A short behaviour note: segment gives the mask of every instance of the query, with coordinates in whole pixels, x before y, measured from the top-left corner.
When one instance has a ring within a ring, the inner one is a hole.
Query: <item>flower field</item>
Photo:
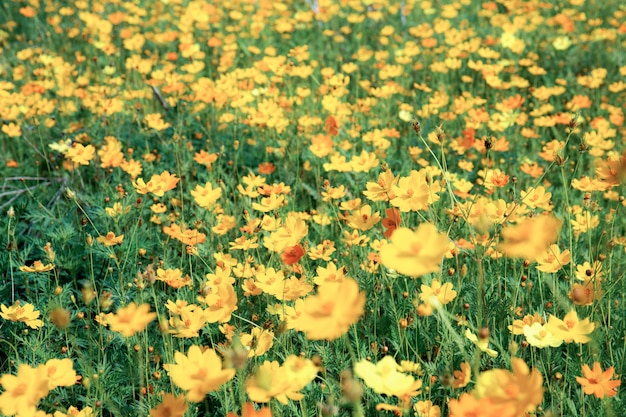
[[[0,6],[0,416],[303,417],[321,416],[508,417],[626,417],[626,368],[626,123],[626,8],[618,1],[582,0],[432,0],[6,0]]]

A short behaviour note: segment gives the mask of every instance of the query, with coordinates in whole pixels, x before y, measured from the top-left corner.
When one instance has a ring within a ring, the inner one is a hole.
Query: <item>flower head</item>
[[[382,264],[403,274],[416,277],[439,270],[444,255],[448,249],[448,236],[444,233],[439,233],[434,225],[427,223],[422,223],[415,232],[403,227],[396,229],[391,238],[390,243],[382,247],[380,253],[380,257]]]
[[[365,293],[359,291],[359,286],[355,280],[347,278],[339,282],[332,282],[324,283],[318,287],[318,294],[304,299],[303,311],[296,324],[296,329],[305,332],[308,339],[313,340],[333,340],[346,333],[351,325],[357,322],[363,313],[366,298]]]
[[[217,390],[220,386],[234,377],[236,369],[223,369],[222,361],[214,350],[208,348],[203,350],[201,347],[194,345],[189,348],[187,356],[177,351],[174,357],[177,364],[168,364],[164,365],[173,383],[181,389],[187,392],[185,397],[192,402],[199,402],[203,400],[207,393]]]
[[[145,329],[149,323],[156,318],[156,313],[150,313],[150,304],[143,304],[138,307],[136,303],[132,302],[125,307],[118,309],[115,314],[111,313],[107,314],[107,320],[111,330],[121,333],[124,337],[129,337]]]
[[[609,367],[607,370],[603,371],[599,362],[594,362],[592,370],[586,363],[582,367],[584,377],[576,377],[577,382],[582,386],[584,393],[589,395],[592,394],[599,398],[603,398],[606,396],[612,397],[617,395],[617,387],[621,385],[621,380],[612,380],[614,372],[614,367]]]

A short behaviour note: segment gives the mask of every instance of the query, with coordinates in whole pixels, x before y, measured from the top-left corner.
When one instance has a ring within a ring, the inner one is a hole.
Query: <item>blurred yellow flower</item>
[[[501,233],[503,242],[498,245],[497,249],[508,257],[528,259],[533,260],[539,257],[548,249],[549,245],[557,241],[559,232],[562,222],[553,216],[549,215],[541,215],[520,222],[515,226],[509,226],[504,228]]]
[[[144,330],[150,322],[156,318],[156,313],[150,313],[150,304],[143,304],[138,307],[136,303],[132,302],[125,307],[123,307],[118,309],[115,314],[109,313],[105,316],[111,330],[120,333],[125,337],[130,337],[136,333]]]
[[[535,369],[531,371],[523,360],[519,358],[512,358],[512,364],[513,372],[502,369],[495,369],[483,372],[478,376],[474,392],[477,398],[488,398],[496,405],[506,406],[512,409],[511,416],[521,416],[528,412],[534,411],[543,401],[543,378],[540,372]]]
[[[35,414],[38,401],[48,395],[49,391],[47,372],[46,367],[43,365],[33,368],[25,364],[20,364],[18,367],[17,375],[5,374],[0,377],[0,383],[5,391],[0,396],[0,411],[3,415],[12,416],[16,414],[19,416],[29,416]]]
[[[76,382],[77,376],[75,371],[73,368],[73,364],[72,359],[66,358],[64,359],[52,359],[46,362],[45,367],[48,378],[48,386],[50,390],[62,386],[73,386]]]
[[[188,406],[185,401],[184,395],[175,396],[170,393],[165,394],[161,403],[154,408],[150,410],[150,417],[183,417],[187,410]]]
[[[265,361],[245,383],[246,391],[250,399],[255,402],[268,402],[273,398],[284,404],[288,404],[289,399],[296,400],[300,400],[305,397],[300,391],[315,378],[319,369],[311,360],[293,355],[289,355],[285,360],[282,366],[276,361]]]
[[[392,356],[386,356],[376,364],[363,360],[360,361],[354,365],[354,374],[364,380],[365,384],[377,393],[401,398],[405,396],[417,396],[422,385],[422,380],[415,380],[411,375],[405,374],[399,371],[399,366]]]
[[[296,330],[304,331],[308,340],[334,340],[346,333],[352,324],[356,323],[363,314],[366,298],[365,293],[359,291],[359,287],[356,281],[352,279],[346,278],[339,282],[324,283],[318,287],[318,294],[307,297],[304,301],[302,312],[295,325]]]
[[[396,229],[390,239],[390,243],[382,247],[380,254],[381,263],[386,267],[394,269],[400,273],[413,277],[417,277],[429,273],[439,271],[444,254],[447,252],[449,239],[445,233],[439,233],[436,227],[429,223],[422,223],[415,232],[403,227]]]
[[[152,113],[154,114],[149,114],[145,116],[145,120],[149,128],[155,129],[155,130],[159,131],[164,130],[171,126],[171,124],[167,123],[162,120],[161,115],[157,113]]]

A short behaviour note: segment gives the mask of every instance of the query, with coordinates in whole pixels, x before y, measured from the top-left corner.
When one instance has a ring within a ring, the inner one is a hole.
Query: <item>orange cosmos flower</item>
[[[460,370],[453,370],[453,380],[451,384],[452,388],[456,389],[465,387],[469,384],[471,377],[471,368],[468,362],[462,362],[460,365]]]
[[[384,236],[389,239],[400,225],[401,223],[400,211],[396,208],[390,208],[385,210],[386,217],[382,220],[382,224],[385,229]]]
[[[281,258],[285,264],[290,265],[296,264],[302,257],[305,253],[303,248],[300,244],[296,244],[298,245],[286,247],[281,254]]]
[[[187,410],[188,406],[185,402],[184,396],[180,395],[176,397],[172,393],[167,393],[164,397],[162,402],[157,406],[150,411],[150,417],[183,417]]]
[[[106,315],[106,319],[108,322],[111,330],[121,333],[125,337],[129,337],[145,329],[149,323],[156,318],[156,313],[150,313],[150,304],[143,304],[139,306],[133,302],[124,307],[118,309],[115,314],[110,313]]]
[[[382,247],[380,253],[381,263],[388,268],[392,268],[401,273],[412,277],[416,277],[439,270],[444,254],[447,252],[449,239],[445,233],[439,233],[436,227],[429,223],[422,223],[415,232],[407,228],[399,228],[393,233],[390,243]]]
[[[296,324],[296,329],[305,332],[308,339],[313,340],[333,340],[346,333],[351,325],[357,322],[363,313],[366,298],[365,293],[359,291],[359,286],[355,280],[346,278],[340,282],[334,283],[325,283],[319,286],[317,295],[307,297],[304,301],[303,312]]]
[[[269,162],[263,162],[258,165],[258,170],[259,174],[261,174],[268,175],[272,173],[276,170],[276,166],[273,163]]]
[[[503,417],[503,415],[503,411],[508,409],[505,407],[496,405],[488,398],[477,399],[470,394],[464,393],[457,399],[453,399],[448,402],[448,406],[450,411],[449,417],[472,417],[476,416],[487,417]],[[509,416],[511,414],[504,414],[504,415]]]
[[[261,408],[260,410],[256,411],[252,403],[245,403],[242,409],[241,417],[273,417],[270,409],[266,407]],[[227,414],[227,417],[239,417],[235,413],[231,412]]]
[[[582,386],[584,393],[589,395],[592,394],[599,398],[603,398],[606,396],[613,397],[617,395],[617,387],[621,385],[621,380],[612,380],[614,372],[614,367],[610,367],[606,371],[602,371],[601,366],[599,362],[594,362],[592,370],[587,364],[583,365],[582,370],[585,377],[576,377],[577,382]]]
[[[212,164],[216,161],[218,157],[218,153],[213,153],[209,154],[204,150],[200,150],[200,151],[194,154],[194,161],[200,164],[204,165],[208,168],[211,168]]]

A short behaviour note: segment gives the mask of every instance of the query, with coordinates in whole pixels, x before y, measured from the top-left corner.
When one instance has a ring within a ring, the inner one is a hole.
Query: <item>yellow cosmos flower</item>
[[[163,121],[161,115],[157,113],[152,113],[154,114],[149,114],[145,116],[145,120],[149,128],[155,129],[155,130],[159,131],[164,130],[171,126],[172,125]]]
[[[50,390],[62,386],[73,386],[76,382],[77,375],[73,367],[72,359],[66,358],[64,359],[52,359],[46,362],[45,367],[48,378],[48,386]]]
[[[8,307],[3,304],[0,307],[0,315],[3,319],[18,322],[23,322],[33,329],[40,329],[43,325],[43,321],[39,319],[40,315],[40,312],[35,310],[33,305],[28,303],[23,305],[17,300],[13,306]]]
[[[540,216],[531,218],[521,222],[515,226],[509,226],[504,228],[501,233],[504,241],[498,245],[498,250],[508,257],[533,260],[542,255],[548,248],[550,244],[556,242],[562,222],[556,218],[550,215],[542,215]]]
[[[326,283],[318,287],[318,294],[305,298],[302,313],[295,326],[297,330],[305,332],[308,339],[313,340],[334,340],[346,333],[352,324],[356,323],[363,314],[366,298],[365,293],[359,291],[359,286],[355,280],[346,278],[342,281],[335,283]]]
[[[50,271],[50,270],[54,269],[54,265],[50,263],[44,265],[41,260],[38,260],[33,262],[32,266],[28,266],[24,265],[19,267],[19,270],[23,272],[37,273]]]
[[[315,378],[319,369],[311,360],[293,355],[289,355],[282,366],[276,361],[265,361],[257,370],[253,375],[248,378],[245,385],[247,394],[252,401],[257,402],[268,402],[273,398],[284,404],[288,404],[288,399],[299,400],[305,397],[300,391]]]
[[[207,182],[204,187],[196,185],[195,189],[191,191],[191,195],[193,196],[196,203],[200,206],[207,209],[212,209],[217,201],[222,195],[222,189],[218,187],[219,188],[214,188],[210,182]]]
[[[498,356],[498,352],[494,350],[489,347],[489,342],[488,338],[483,339],[479,339],[470,329],[466,329],[465,333],[465,337],[474,343],[481,351],[485,352],[489,356],[494,358]]]
[[[528,343],[533,346],[539,348],[551,347],[555,347],[559,346],[563,343],[562,339],[552,333],[549,328],[544,325],[535,322],[531,326],[527,325],[523,327],[524,334]]]
[[[571,311],[566,314],[562,320],[552,315],[549,316],[547,327],[552,333],[567,343],[586,343],[591,340],[588,336],[595,328],[595,324],[588,318],[581,320],[578,317],[576,311],[572,309]]]
[[[121,333],[124,337],[130,337],[136,333],[144,330],[150,322],[156,318],[156,313],[150,313],[150,304],[143,304],[139,306],[133,302],[125,307],[118,309],[115,314],[111,313],[107,314],[106,318],[111,330]]]
[[[419,226],[415,232],[403,227],[396,229],[391,238],[390,243],[386,245],[381,249],[380,254],[381,263],[386,267],[394,269],[398,272],[409,276],[416,277],[429,273],[438,271],[444,255],[447,252],[449,239],[445,233],[439,233],[434,225],[428,223],[424,223]]]
[[[414,396],[418,394],[422,384],[422,380],[416,380],[410,375],[398,371],[399,366],[392,356],[386,356],[376,364],[374,364],[366,360],[362,360],[354,365],[354,371],[357,376],[364,380],[365,384],[372,389],[376,393],[399,397],[410,396]]]
[[[260,328],[256,327],[252,329],[251,334],[240,334],[240,343],[248,349],[248,357],[251,358],[255,356],[259,356],[267,352],[272,347],[274,334],[273,332]]]
[[[98,242],[103,244],[108,247],[111,246],[118,245],[122,243],[124,236],[123,234],[118,236],[114,235],[116,233],[109,231],[106,236],[101,236],[96,239]]]
[[[2,385],[4,391],[0,396],[0,413],[9,416],[15,415],[22,416],[34,415],[36,411],[37,403],[49,393],[47,373],[45,366],[41,365],[36,368],[32,368],[24,363],[18,366],[17,375],[4,374],[0,378],[0,385]]]
[[[571,259],[571,254],[569,250],[565,249],[562,253],[559,248],[557,244],[552,244],[541,256],[537,258],[538,265],[537,268],[539,271],[551,273],[557,272],[561,267],[570,263]]]
[[[187,400],[193,402],[201,402],[209,392],[218,390],[220,386],[233,378],[236,372],[236,369],[223,369],[222,361],[214,350],[209,348],[203,350],[201,347],[194,345],[189,348],[187,356],[177,350],[174,357],[176,364],[166,364],[164,366],[174,384],[181,389],[187,392],[186,395]]]
[[[474,392],[477,398],[489,398],[495,405],[506,406],[512,408],[511,416],[521,416],[528,412],[534,411],[538,405],[543,402],[543,378],[540,372],[535,369],[531,371],[523,360],[519,358],[512,358],[512,364],[513,372],[502,369],[495,369],[484,372],[478,376],[476,386]]]
[[[66,158],[70,159],[73,163],[81,165],[89,165],[89,163],[95,156],[95,147],[92,145],[87,145],[86,147],[79,143],[75,143],[74,145],[67,150],[65,154]]]

